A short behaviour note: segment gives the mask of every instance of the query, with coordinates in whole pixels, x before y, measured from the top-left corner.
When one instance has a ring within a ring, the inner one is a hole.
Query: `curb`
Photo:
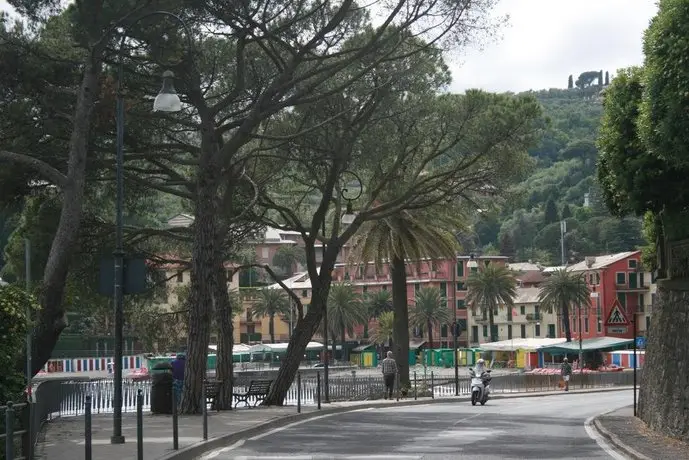
[[[466,402],[466,396],[418,400],[403,400],[386,403],[376,403],[372,402],[328,408],[308,413],[289,415],[263,423],[247,429],[215,437],[205,441],[200,441],[158,458],[158,460],[195,460],[204,454],[217,449],[231,445],[243,439],[259,435],[274,429],[297,422],[303,422],[320,417],[373,408],[381,408],[462,402]],[[491,396],[491,400],[562,396],[593,393],[601,393],[632,390],[632,387],[611,387],[607,388],[575,390],[568,392],[556,391],[545,394],[536,392],[530,393],[510,393]],[[638,457],[642,460],[651,460],[646,457]]]
[[[617,450],[623,453],[631,459],[636,460],[652,460],[651,458],[644,455],[634,449],[623,442],[614,434],[605,428],[599,420],[599,418],[605,414],[601,414],[593,419],[591,426],[597,431],[600,436],[604,438],[607,442]]]

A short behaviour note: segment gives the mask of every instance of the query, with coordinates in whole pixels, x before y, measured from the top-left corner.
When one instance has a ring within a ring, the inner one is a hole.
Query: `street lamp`
[[[343,175],[349,174],[353,177],[346,181],[340,191],[341,197],[347,201],[345,213],[341,217],[341,222],[344,224],[349,225],[353,223],[357,215],[353,210],[352,202],[361,197],[363,190],[363,185],[359,176],[355,173],[351,171],[345,171]]]
[[[116,116],[116,206],[114,265],[115,276],[114,283],[115,322],[113,416],[113,433],[111,437],[111,444],[125,444],[125,438],[122,434],[122,379],[123,341],[124,273],[123,220],[124,196],[124,99],[123,95],[124,65],[120,57],[118,69]],[[166,71],[163,75],[163,85],[154,102],[153,111],[173,112],[181,110],[181,103],[172,82],[174,74],[170,71]],[[165,16],[176,20],[185,30],[187,40],[188,52],[192,54],[191,32],[183,19],[175,14],[165,11],[154,11],[141,16],[128,26],[131,27],[142,20],[152,16]],[[121,55],[122,48],[127,35],[124,30],[119,47],[119,55]]]

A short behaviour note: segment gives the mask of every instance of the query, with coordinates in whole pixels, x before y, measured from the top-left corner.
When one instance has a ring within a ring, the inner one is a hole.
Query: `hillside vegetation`
[[[545,264],[559,264],[561,260],[560,237],[560,219],[567,221],[565,244],[566,258],[571,262],[580,260],[586,255],[632,250],[643,244],[640,219],[632,217],[622,219],[611,216],[602,201],[595,177],[598,152],[595,143],[602,112],[602,96],[599,92],[583,91],[579,89],[551,89],[531,92],[541,103],[551,122],[541,143],[530,151],[535,163],[534,172],[514,189],[513,198],[503,206],[500,212],[484,216],[475,226],[476,235],[469,245],[471,250],[481,250],[485,252],[499,252],[517,261],[533,260]]]

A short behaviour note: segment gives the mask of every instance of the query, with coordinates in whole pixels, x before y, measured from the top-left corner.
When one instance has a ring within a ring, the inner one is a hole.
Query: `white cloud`
[[[454,91],[462,91],[469,88],[479,88],[491,91],[520,91],[556,87],[566,87],[568,75],[573,74],[575,78],[582,72],[590,70],[607,70],[612,74],[620,68],[643,63],[642,44],[643,32],[657,10],[656,0],[501,0],[494,13],[498,15],[510,15],[509,25],[500,32],[501,39],[492,43],[487,43],[482,51],[476,46],[448,56],[454,79],[450,89]]]

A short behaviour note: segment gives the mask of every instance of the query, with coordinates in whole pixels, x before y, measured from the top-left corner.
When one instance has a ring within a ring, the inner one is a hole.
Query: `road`
[[[605,393],[576,395],[572,394],[530,398],[496,399],[483,406],[472,407],[468,402],[371,409],[321,417],[293,424],[238,442],[231,446],[208,453],[202,460],[281,460],[369,459],[376,460],[456,459],[461,458],[484,459],[625,459],[609,450],[601,439],[600,443],[588,436],[585,422],[591,417],[608,410],[626,406],[632,402],[631,390]]]

